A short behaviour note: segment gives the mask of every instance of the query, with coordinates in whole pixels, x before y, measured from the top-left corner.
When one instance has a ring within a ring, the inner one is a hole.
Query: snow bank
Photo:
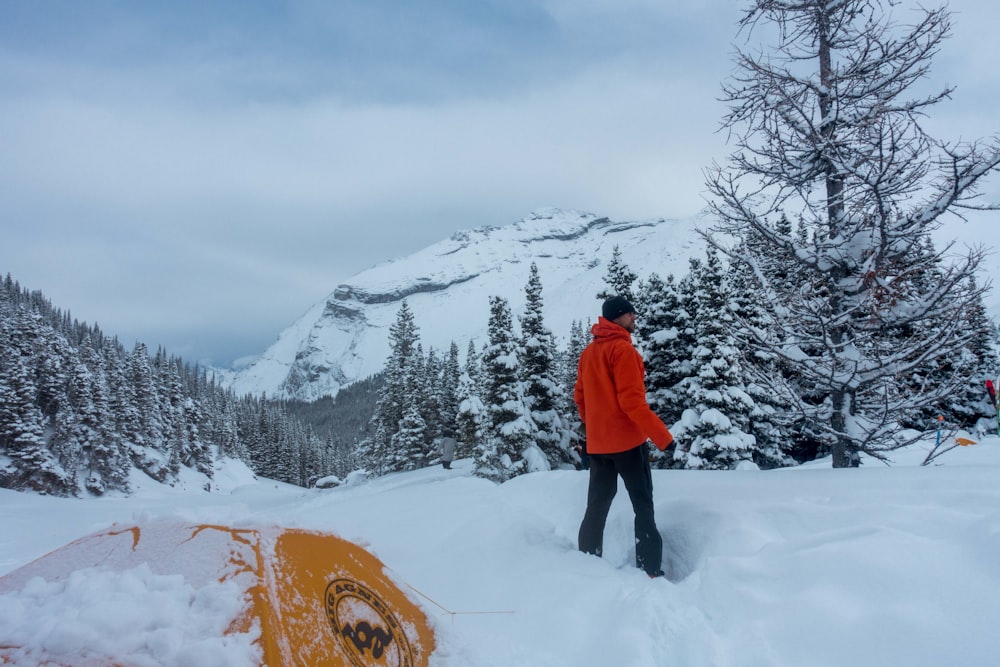
[[[69,500],[0,491],[0,572],[7,572],[89,530],[134,517],[183,517],[206,520],[222,516],[332,532],[365,546],[386,564],[390,577],[422,607],[435,625],[438,647],[430,663],[436,667],[605,665],[704,667],[723,665],[741,667],[866,667],[994,664],[1000,652],[1000,485],[1000,438],[990,437],[944,454],[935,466],[919,467],[933,438],[897,454],[894,468],[869,460],[861,469],[831,470],[827,461],[795,469],[768,471],[657,471],[653,472],[658,526],[663,534],[665,579],[650,580],[635,568],[631,510],[624,490],[617,497],[608,520],[602,559],[577,552],[576,535],[586,499],[587,473],[564,470],[528,474],[499,485],[471,476],[472,461],[365,480],[327,490],[304,490],[264,480],[238,486],[229,494],[148,490],[126,499]],[[118,574],[85,569],[63,584],[37,580],[16,594],[0,596],[0,645],[16,642],[103,661],[107,655],[133,664],[220,665],[256,664],[246,637],[219,636],[218,631],[229,611],[222,585],[197,585],[138,567]]]

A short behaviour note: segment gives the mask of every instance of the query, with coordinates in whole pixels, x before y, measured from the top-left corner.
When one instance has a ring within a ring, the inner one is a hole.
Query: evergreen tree
[[[470,340],[467,350],[465,367],[461,377],[458,391],[459,403],[456,419],[456,437],[459,442],[459,451],[455,456],[460,458],[468,453],[479,451],[484,433],[483,427],[486,417],[486,410],[482,398],[482,392],[480,360],[473,341]]]
[[[0,451],[7,456],[0,470],[0,482],[4,487],[65,494],[73,488],[72,478],[48,449],[45,439],[46,420],[42,410],[36,402],[38,389],[30,362],[32,358],[31,342],[37,332],[37,324],[31,316],[23,313],[14,322],[0,321]]]
[[[216,387],[210,394],[214,399],[215,406],[212,411],[213,421],[211,441],[218,445],[220,456],[249,461],[246,442],[239,437],[238,415],[236,406],[237,400],[231,392],[218,390]]]
[[[161,413],[163,417],[164,450],[169,454],[169,468],[171,477],[176,476],[182,465],[192,467],[195,459],[191,454],[194,444],[189,437],[184,406],[185,397],[180,379],[175,370],[166,363],[164,352],[161,348],[157,354],[154,364],[157,370],[157,382],[161,403]]]
[[[733,469],[740,461],[751,460],[755,439],[749,432],[750,414],[755,406],[744,385],[738,350],[733,332],[723,267],[717,252],[709,247],[706,259],[693,281],[697,286],[698,316],[695,327],[698,344],[692,352],[692,374],[677,384],[686,408],[675,435],[687,445],[677,456],[682,457],[686,467],[701,469]]]
[[[481,353],[477,351],[473,340],[470,340],[467,348],[464,375],[480,395],[484,382],[484,372]]]
[[[621,296],[633,304],[636,309],[640,311],[640,303],[634,292],[633,287],[638,278],[637,274],[631,271],[622,260],[619,245],[614,245],[612,256],[607,268],[607,272],[603,278],[608,288],[598,294],[597,298],[603,301],[613,296]]]
[[[442,368],[439,383],[438,400],[441,407],[441,435],[455,438],[458,431],[457,420],[461,403],[460,394],[460,388],[462,376],[462,372],[458,345],[453,340],[449,348],[449,352]]]
[[[551,332],[544,326],[543,313],[542,287],[536,263],[531,263],[528,283],[525,288],[526,302],[525,312],[520,319],[521,329],[519,362],[520,378],[523,384],[525,401],[531,419],[534,423],[535,441],[546,459],[548,468],[557,467],[573,460],[570,451],[570,434],[563,411],[565,404],[555,362],[555,343]]]
[[[128,380],[135,393],[135,415],[138,421],[134,426],[135,444],[151,447],[161,451],[165,450],[165,425],[163,421],[162,408],[163,404],[154,374],[148,350],[144,343],[137,342],[128,361]]]
[[[424,422],[425,439],[423,445],[424,453],[429,457],[433,450],[433,441],[437,438],[441,437],[445,428],[446,414],[442,394],[444,364],[438,357],[437,351],[431,347],[416,379],[419,384],[411,385],[419,400],[420,413]]]
[[[272,434],[269,460],[271,467],[269,478],[293,484],[301,485],[305,482],[299,478],[301,467],[298,455],[299,451],[298,441],[303,437],[299,425],[289,420],[286,413],[282,410],[279,404],[270,404],[264,410],[270,414],[269,422]]]
[[[680,419],[684,403],[675,389],[678,383],[690,373],[692,350],[684,342],[681,336],[681,328],[687,325],[680,303],[680,299],[673,275],[668,275],[664,282],[655,272],[642,286],[642,299],[648,305],[638,333],[643,341],[644,359],[646,367],[646,384],[650,407],[669,425]]]
[[[418,398],[407,383],[412,369],[418,358],[419,334],[411,310],[404,299],[389,333],[390,355],[382,372],[384,380],[383,390],[372,419],[372,435],[359,445],[358,455],[370,472],[379,475],[397,468],[388,467],[393,448],[392,439],[399,429],[406,411]]]
[[[518,376],[517,344],[509,305],[506,299],[495,296],[490,298],[491,314],[488,329],[489,342],[483,353],[483,369],[485,382],[483,400],[486,407],[486,430],[476,450],[475,473],[479,476],[501,482],[528,471],[524,456],[527,448],[533,444],[534,428]]]
[[[73,438],[79,449],[79,466],[84,475],[84,486],[92,494],[101,495],[109,490],[129,491],[128,479],[129,459],[123,448],[120,437],[113,427],[114,423],[107,397],[109,392],[105,379],[90,368],[100,369],[100,361],[88,343],[84,342],[81,348],[81,357],[91,360],[89,364],[81,360],[74,369],[68,389],[69,403],[74,406],[75,419]]]
[[[683,377],[689,377],[693,372],[693,354],[698,344],[697,333],[697,323],[701,316],[700,310],[699,287],[697,279],[702,270],[702,263],[700,259],[692,256],[689,260],[689,271],[677,282],[676,293],[678,305],[674,322],[677,332],[677,338],[674,344],[680,364],[675,372]]]
[[[764,470],[796,464],[794,433],[796,416],[786,401],[754,380],[755,375],[770,377],[780,375],[784,370],[774,357],[753,345],[753,332],[766,331],[771,325],[771,312],[761,301],[760,295],[765,293],[762,284],[751,266],[742,261],[744,257],[763,255],[755,251],[762,241],[752,232],[742,243],[756,248],[738,251],[730,259],[732,268],[729,274],[729,307],[733,315],[733,332],[737,346],[742,351],[745,370],[746,391],[753,401],[754,406],[750,414],[750,433],[756,440],[752,460]],[[765,255],[764,270],[774,283],[782,284],[782,293],[793,288],[795,279],[790,270],[794,265],[790,258]],[[779,233],[789,236],[793,228],[786,217],[782,216],[776,226]],[[808,460],[809,456],[801,454],[802,460]]]
[[[418,407],[415,403],[407,407],[406,411],[397,431],[392,437],[392,446],[388,468],[392,470],[412,470],[422,466],[426,461],[427,456],[426,445],[426,425]]]
[[[574,320],[571,324],[569,337],[566,350],[562,360],[563,364],[562,378],[563,386],[563,411],[566,416],[567,424],[570,434],[570,448],[577,444],[582,445],[585,441],[584,429],[574,399],[574,393],[580,356],[590,341],[590,335],[580,320]]]
[[[640,285],[640,298],[647,306],[636,336],[641,339],[646,372],[646,385],[648,402],[651,408],[670,427],[681,419],[685,405],[684,397],[678,389],[679,383],[690,373],[692,351],[679,331],[687,324],[685,314],[680,304],[680,296],[672,274],[664,281],[655,273]],[[673,448],[665,452],[655,451],[651,453],[656,467],[674,467],[680,464],[674,462]]]
[[[974,276],[970,276],[967,283],[968,290],[979,295],[966,310],[958,314],[960,328],[968,337],[968,343],[959,351],[935,365],[916,369],[910,375],[899,377],[899,383],[905,387],[919,387],[929,384],[947,383],[954,377],[954,391],[936,403],[917,410],[907,410],[902,421],[903,425],[911,428],[926,429],[929,424],[934,424],[940,414],[948,426],[954,428],[973,428],[980,418],[994,415],[984,392],[985,380],[990,378],[991,346],[996,339],[994,324],[987,315],[982,293]],[[943,279],[939,271],[934,271],[929,280]],[[913,334],[909,331],[904,331],[904,336]],[[901,340],[899,344],[905,344],[905,340]]]
[[[948,400],[944,407],[950,420],[963,428],[973,428],[981,418],[995,416],[995,409],[991,405],[984,387],[987,379],[997,380],[1000,369],[1000,355],[997,350],[1000,345],[1000,331],[994,321],[988,316],[982,294],[977,301],[963,316],[964,328],[972,334],[967,352],[969,365],[975,369],[960,386],[958,394]],[[969,283],[970,290],[979,291],[977,282],[973,276]]]
[[[299,462],[299,485],[308,488],[312,488],[317,480],[327,475],[332,468],[325,459],[324,443],[318,438],[313,429],[300,422],[296,422],[297,440],[299,447],[298,458]]]

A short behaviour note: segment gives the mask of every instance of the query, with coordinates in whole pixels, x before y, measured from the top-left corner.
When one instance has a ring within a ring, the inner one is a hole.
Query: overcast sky
[[[266,349],[281,330],[358,271],[446,238],[458,229],[508,224],[543,206],[574,208],[618,219],[692,216],[704,207],[703,168],[727,154],[719,86],[729,74],[741,3],[733,0],[242,0],[101,1],[0,0],[0,270],[130,346],[137,340],[192,360],[224,365]],[[941,138],[978,138],[1000,130],[996,35],[1000,12],[994,0],[953,0],[955,34],[934,63],[934,84],[959,86],[953,100],[935,109],[932,130]]]

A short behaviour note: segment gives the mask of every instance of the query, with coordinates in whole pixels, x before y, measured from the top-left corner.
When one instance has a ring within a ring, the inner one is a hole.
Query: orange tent
[[[149,524],[116,527],[81,538],[0,578],[0,594],[16,592],[36,576],[49,581],[66,578],[75,570],[94,567],[123,571],[145,564],[156,574],[180,574],[189,585],[234,581],[243,598],[242,611],[231,621],[227,633],[259,632],[261,664],[276,666],[302,666],[336,665],[406,667],[426,665],[435,645],[434,636],[422,611],[386,576],[383,564],[370,553],[356,545],[329,534],[277,527],[237,528],[218,525],[153,522]],[[0,664],[7,663],[16,647],[0,645]]]

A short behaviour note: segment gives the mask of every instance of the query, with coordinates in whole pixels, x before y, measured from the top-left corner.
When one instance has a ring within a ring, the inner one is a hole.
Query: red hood
[[[627,329],[601,316],[600,316],[597,323],[592,326],[591,332],[595,339],[606,340],[623,339],[631,342],[631,335]]]

